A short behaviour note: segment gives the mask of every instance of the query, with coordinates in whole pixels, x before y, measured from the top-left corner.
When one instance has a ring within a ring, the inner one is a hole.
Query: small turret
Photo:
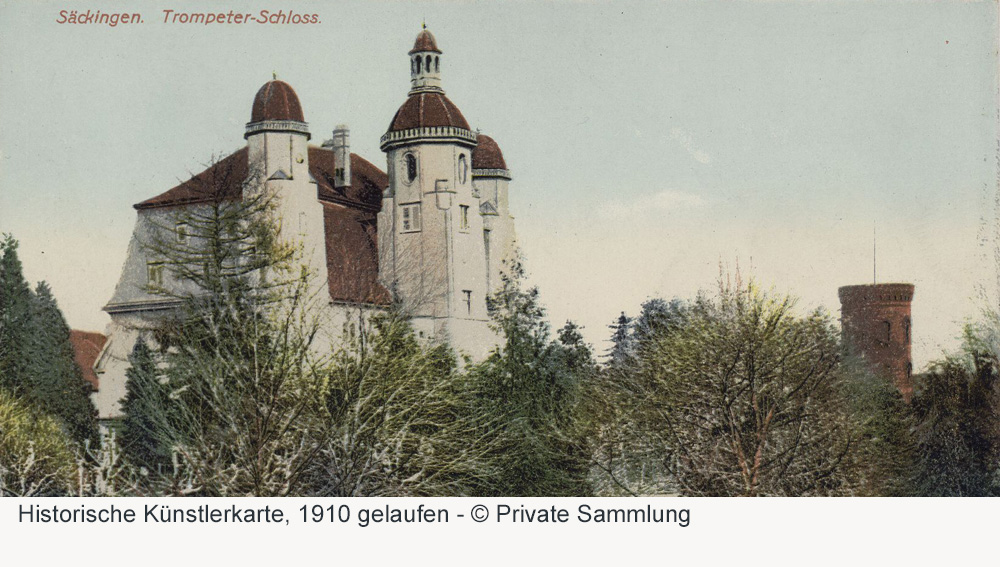
[[[418,35],[413,48],[409,51],[411,70],[411,93],[422,92],[442,92],[440,72],[440,57],[442,53],[438,48],[433,34],[424,27]]]

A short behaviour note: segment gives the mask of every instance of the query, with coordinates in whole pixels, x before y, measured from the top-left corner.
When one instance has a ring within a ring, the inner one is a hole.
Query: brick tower
[[[842,310],[842,334],[845,344],[855,353],[861,356],[869,363],[876,374],[891,379],[908,403],[912,394],[911,321],[911,306],[915,285],[902,283],[843,286],[838,289]]]

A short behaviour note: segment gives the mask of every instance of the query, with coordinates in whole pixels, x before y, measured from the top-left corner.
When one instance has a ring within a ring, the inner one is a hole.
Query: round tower
[[[389,182],[378,221],[379,231],[380,276],[384,284],[395,292],[411,315],[418,331],[448,340],[457,349],[479,359],[495,343],[495,336],[489,329],[485,298],[488,293],[483,218],[480,212],[480,195],[473,186],[472,153],[478,139],[460,110],[446,95],[441,85],[442,53],[430,31],[425,28],[418,35],[409,55],[411,89],[381,139],[380,148],[386,153]]]
[[[322,205],[318,202],[316,180],[310,175],[308,143],[311,137],[297,94],[289,84],[275,78],[262,86],[255,95],[251,110],[251,120],[246,124],[245,137],[247,144],[248,176],[245,191],[264,189],[277,198],[277,208],[280,238],[300,247],[302,264],[309,267],[318,290],[326,282],[325,231]]]
[[[483,236],[488,271],[487,288],[492,293],[502,284],[501,275],[507,268],[506,263],[513,259],[516,254],[516,241],[513,220],[509,207],[509,184],[511,176],[501,149],[494,139],[484,134],[477,134],[477,147],[472,151],[472,173],[474,186],[480,197],[480,213],[483,218],[484,229]]]
[[[855,285],[840,287],[838,291],[842,309],[842,337],[849,349],[866,360],[876,374],[892,380],[906,401],[910,400],[913,391],[911,350],[912,334],[911,305],[915,289],[914,285],[905,283],[887,283],[885,284]]]

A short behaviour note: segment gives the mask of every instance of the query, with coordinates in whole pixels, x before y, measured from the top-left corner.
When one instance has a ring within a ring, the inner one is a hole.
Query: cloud
[[[678,127],[673,127],[670,132],[670,137],[675,140],[698,162],[704,164],[709,164],[712,160],[712,156],[705,151],[695,148],[693,144],[691,135],[684,130]]]

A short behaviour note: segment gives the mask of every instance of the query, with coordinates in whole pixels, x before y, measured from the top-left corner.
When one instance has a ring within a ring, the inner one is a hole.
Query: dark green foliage
[[[918,491],[922,496],[1000,496],[1000,389],[997,360],[985,351],[972,347],[960,355],[949,357],[933,365],[929,372],[918,379],[913,405],[917,421],[917,438],[919,450]]]
[[[5,234],[0,249],[3,253],[0,257],[0,386],[12,392],[22,392],[26,389],[25,379],[29,362],[25,354],[28,350],[33,327],[31,319],[32,301],[31,289],[24,277],[21,263],[17,253],[18,243],[11,235]]]
[[[24,278],[17,252],[17,242],[7,234],[2,245],[3,254],[0,260],[0,361],[0,386],[27,400],[39,410],[58,419],[75,442],[82,444],[88,441],[96,445],[98,438],[95,409],[88,398],[92,387],[83,379],[81,370],[75,363],[69,328],[47,284],[41,281],[33,293]]]
[[[635,347],[633,333],[633,319],[627,316],[623,311],[618,318],[608,327],[612,331],[611,338],[612,345],[606,355],[608,362],[608,366],[614,368],[623,368],[634,363],[635,351]]]
[[[42,410],[62,421],[73,439],[82,445],[86,440],[95,445],[98,441],[96,411],[89,398],[92,388],[83,378],[81,370],[75,362],[73,349],[70,340],[70,330],[47,284],[41,281],[36,288],[32,303],[32,339],[28,355],[29,364],[28,373],[32,384],[29,396]]]
[[[122,402],[123,419],[117,440],[123,456],[130,464],[156,472],[164,471],[171,461],[171,440],[164,437],[169,430],[169,386],[162,381],[154,354],[144,340],[140,339],[136,344],[129,358],[131,366],[127,371],[126,394]]]
[[[641,305],[641,311],[633,325],[633,336],[636,350],[641,351],[651,345],[657,340],[664,338],[671,332],[680,328],[685,323],[688,306],[686,302],[677,298],[667,301],[661,298],[654,298],[648,300]]]
[[[891,382],[872,373],[863,361],[848,357],[842,365],[845,378],[845,390],[855,425],[856,441],[852,456],[857,477],[855,494],[869,496],[914,496],[917,470],[917,449],[913,434],[914,421],[911,409]]]
[[[582,495],[591,492],[586,477],[589,466],[589,457],[581,416],[581,389],[595,368],[589,347],[584,344],[576,326],[570,323],[559,332],[559,341],[550,341],[550,330],[539,302],[537,288],[522,289],[523,269],[519,263],[514,265],[511,274],[504,276],[502,287],[488,302],[492,317],[504,340],[503,346],[494,351],[485,362],[469,370],[479,390],[481,415],[491,416],[496,428],[500,449],[495,455],[501,483],[490,493],[505,496]]]

